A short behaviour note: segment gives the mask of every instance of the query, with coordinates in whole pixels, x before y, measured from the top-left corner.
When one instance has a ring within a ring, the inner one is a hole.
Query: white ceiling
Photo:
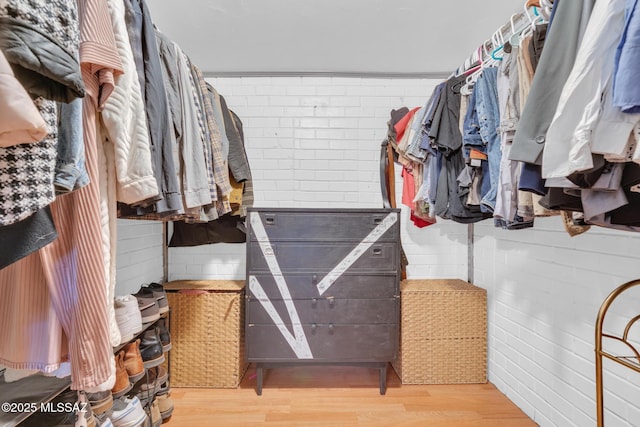
[[[174,40],[207,75],[236,75],[297,73],[344,74],[448,74],[458,66],[499,27],[508,22],[512,14],[523,10],[523,0],[193,0],[186,1],[166,0],[147,0],[152,17],[158,28]]]

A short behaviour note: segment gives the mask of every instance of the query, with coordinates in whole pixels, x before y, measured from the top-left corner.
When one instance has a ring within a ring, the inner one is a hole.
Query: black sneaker
[[[160,319],[157,325],[159,331],[159,335],[161,343],[163,348],[163,352],[165,353],[171,350],[172,347],[170,334],[167,328],[165,323],[165,319]]]
[[[143,361],[144,366],[146,369],[161,365],[165,360],[162,345],[157,328],[153,328],[144,332],[141,339],[140,347],[140,351]]]

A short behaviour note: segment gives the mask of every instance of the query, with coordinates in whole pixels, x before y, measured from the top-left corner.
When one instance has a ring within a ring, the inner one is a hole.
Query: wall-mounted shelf
[[[629,341],[629,333],[634,324],[640,319],[640,315],[635,316],[628,321],[622,333],[618,335],[609,334],[603,332],[603,328],[604,320],[608,310],[615,300],[628,290],[636,286],[640,285],[640,278],[626,283],[620,286],[610,293],[601,305],[596,322],[595,338],[596,368],[596,394],[597,416],[597,427],[604,427],[604,405],[603,382],[603,357],[609,359],[628,368],[640,373],[640,353],[636,347]],[[625,346],[628,350],[630,354],[626,355],[615,355],[602,348],[605,341],[610,342],[616,342]]]

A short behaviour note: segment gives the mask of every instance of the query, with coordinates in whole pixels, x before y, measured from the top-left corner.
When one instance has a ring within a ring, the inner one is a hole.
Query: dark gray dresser
[[[262,393],[263,369],[296,364],[335,364],[374,367],[380,369],[380,393],[385,394],[387,364],[396,359],[399,339],[400,221],[398,209],[321,209],[253,208],[248,211],[247,221],[246,350],[248,361],[257,364],[257,395]]]

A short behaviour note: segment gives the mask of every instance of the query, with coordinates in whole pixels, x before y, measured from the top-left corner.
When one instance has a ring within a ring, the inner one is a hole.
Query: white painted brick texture
[[[537,218],[534,229],[508,231],[494,228],[491,222],[475,224],[475,284],[488,290],[489,338],[489,379],[541,426],[578,427],[595,425],[595,321],[601,303],[612,290],[626,281],[638,278],[640,261],[639,238],[636,234],[593,227],[586,233],[572,238],[566,233],[559,217]],[[605,390],[606,426],[640,426],[640,412],[636,403],[640,400],[640,375],[607,360],[604,378]],[[610,311],[604,328],[610,332],[621,333],[629,319],[640,313],[640,290],[621,300]],[[609,345],[609,350],[627,355],[629,350]],[[631,335],[637,338],[640,333],[636,325]]]
[[[116,264],[117,269],[115,295],[123,295],[136,292],[142,284],[153,282],[161,282],[163,277],[162,242],[162,224],[158,222],[118,219],[118,231],[117,257]]]
[[[426,79],[383,79],[320,77],[250,77],[244,78],[209,78],[210,82],[225,98],[229,107],[237,113],[243,122],[246,148],[254,180],[256,207],[310,207],[361,208],[382,207],[379,183],[379,145],[386,136],[390,110],[405,106],[411,108],[423,105],[438,81]],[[410,260],[409,274],[413,277],[466,277],[466,227],[445,222],[420,230],[408,222],[409,212],[403,207],[403,242]],[[192,248],[171,248],[169,252],[170,264],[170,279],[245,279],[245,253],[234,248],[243,246],[221,244]],[[402,187],[397,167],[398,192]]]
[[[565,232],[558,217],[536,219],[535,229],[506,231],[494,228],[490,220],[475,225],[474,283],[488,290],[489,339],[488,378],[540,426],[579,427],[595,425],[595,403],[594,332],[596,315],[602,300],[618,285],[638,276],[640,261],[639,238],[634,234],[593,228],[588,233],[571,238]],[[243,121],[248,155],[255,181],[256,205],[266,207],[380,207],[378,160],[379,146],[385,135],[389,111],[393,108],[418,106],[425,102],[436,81],[430,80],[309,77],[263,77],[259,78],[217,78],[209,79]],[[407,208],[402,206],[402,241],[410,261],[408,272],[410,278],[467,278],[467,226],[444,221],[419,230],[409,222]],[[244,245],[219,244],[190,248],[170,248],[170,279],[245,279],[245,256]],[[640,426],[640,377],[607,361],[605,365],[606,426]],[[161,252],[158,241],[150,242],[149,253],[158,263],[150,263],[142,275],[134,268],[118,270],[124,284],[161,276]],[[640,313],[640,295],[620,302],[610,313],[607,327],[616,332],[629,316]],[[402,185],[398,177],[398,193]]]

